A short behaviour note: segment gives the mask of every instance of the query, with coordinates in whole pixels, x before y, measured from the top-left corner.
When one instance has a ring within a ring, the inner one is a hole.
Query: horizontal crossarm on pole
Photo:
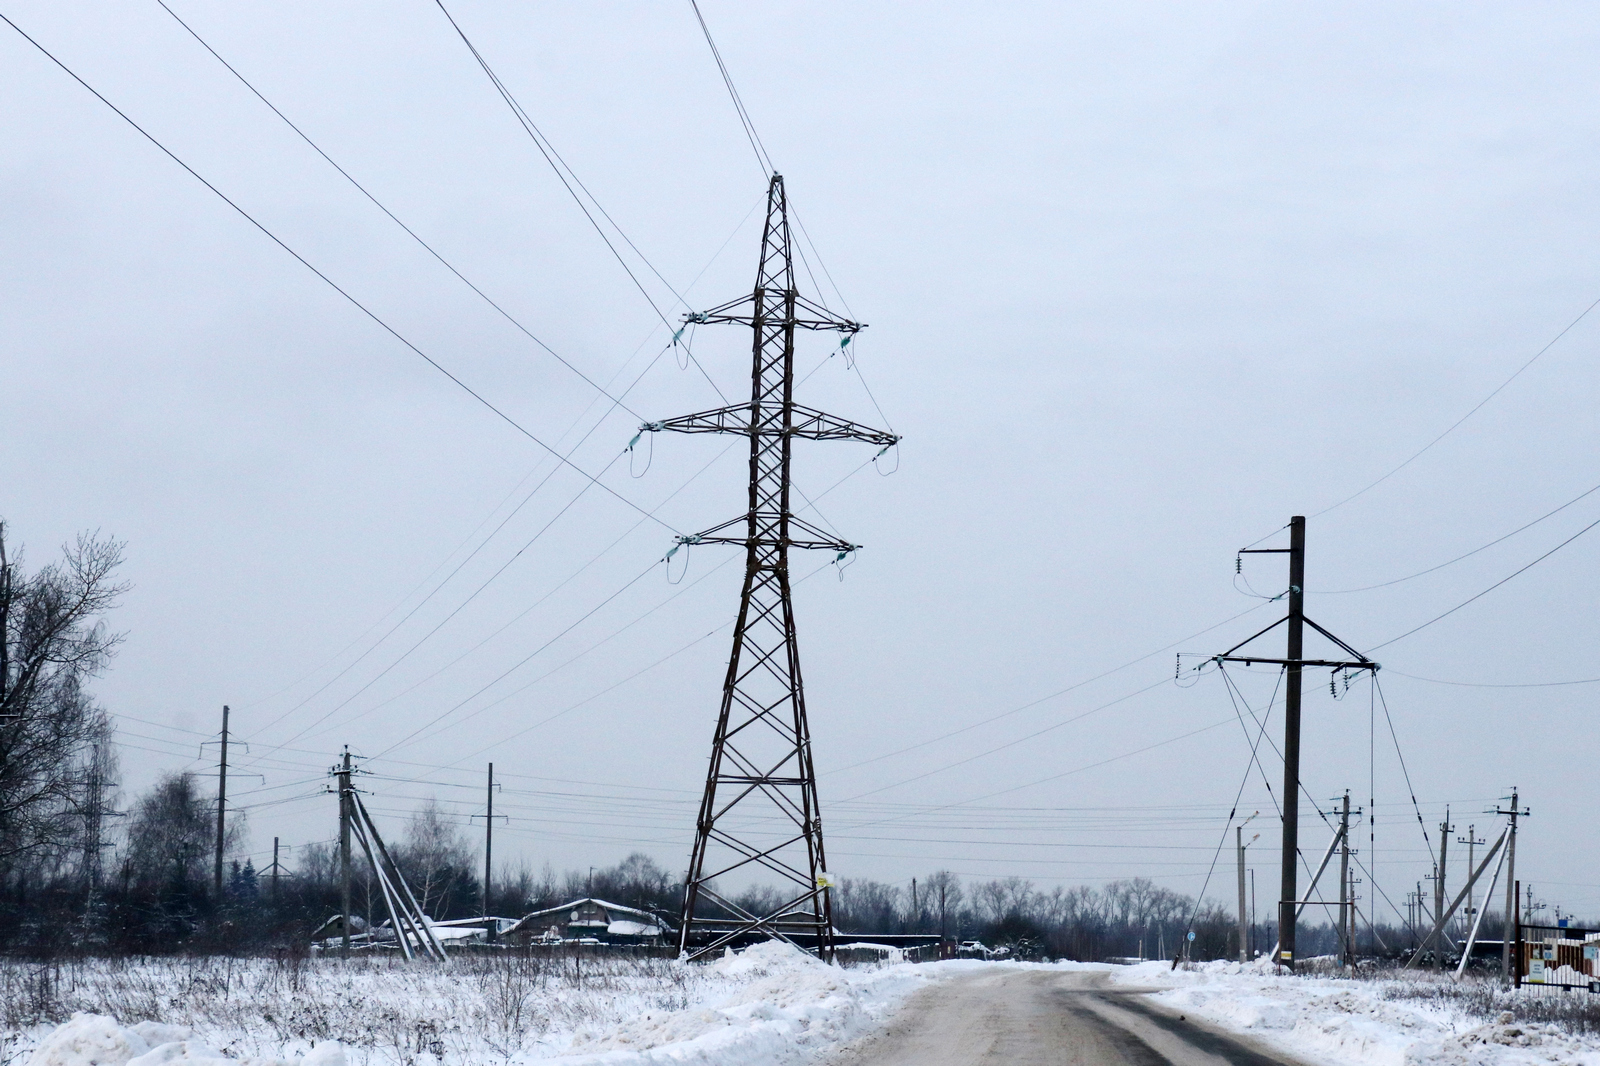
[[[731,433],[776,437],[788,436],[814,440],[851,440],[886,446],[895,444],[901,439],[899,435],[867,426],[798,404],[790,404],[792,414],[787,427],[768,412],[766,419],[753,418],[754,406],[747,402],[640,425],[640,432]]]
[[[1225,655],[1212,657],[1215,662],[1234,662],[1248,664],[1267,664],[1285,666],[1297,665],[1303,667],[1323,667],[1337,669],[1370,669],[1374,671],[1380,669],[1380,665],[1369,660],[1355,661],[1341,661],[1252,657]]]
[[[835,331],[852,335],[865,328],[865,324],[842,318],[793,291],[785,292],[758,288],[749,295],[742,296],[702,312],[692,312],[684,316],[684,322],[694,324],[728,324],[789,326],[817,331]],[[773,313],[773,308],[795,308],[788,318]],[[803,310],[810,317],[801,317],[797,312]]]
[[[677,537],[678,543],[686,545],[717,544],[747,547],[778,546],[803,549],[826,550],[849,553],[860,550],[863,546],[834,537],[791,514],[787,518],[788,527],[805,535],[798,538],[791,536],[781,539],[761,535],[751,538],[748,533],[750,520],[749,515],[742,515],[697,534]],[[775,531],[778,527],[778,515],[759,512],[755,526],[758,530]],[[741,536],[725,531],[742,528],[747,531]]]

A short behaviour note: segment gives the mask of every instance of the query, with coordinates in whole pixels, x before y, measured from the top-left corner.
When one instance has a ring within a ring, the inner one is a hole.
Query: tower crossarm
[[[813,440],[852,440],[888,447],[901,440],[899,435],[870,427],[798,404],[791,404],[789,419],[772,418],[773,412],[750,403],[743,403],[644,424],[640,428],[641,432],[729,433],[776,437],[787,436]]]
[[[790,548],[833,551],[847,553],[859,550],[862,546],[833,536],[792,515],[788,516],[789,535],[780,541],[776,535],[763,535],[779,528],[777,514],[758,513],[756,517],[757,534],[752,538],[748,532],[750,519],[748,515],[742,515],[697,534],[677,537],[678,543],[686,545],[718,544],[760,548],[775,548],[780,546]],[[745,530],[742,534],[734,530]]]
[[[757,288],[751,293],[704,311],[684,315],[684,322],[692,324],[740,324],[752,326],[758,323],[771,327],[789,326],[816,331],[835,331],[852,335],[866,328],[865,324],[843,318],[794,291]],[[780,308],[793,308],[789,318],[774,311]]]

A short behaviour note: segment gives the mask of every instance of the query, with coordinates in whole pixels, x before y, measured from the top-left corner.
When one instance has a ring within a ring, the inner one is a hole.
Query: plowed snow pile
[[[1151,997],[1158,1003],[1210,1021],[1222,1028],[1242,1032],[1306,1061],[1338,1066],[1548,1066],[1552,1063],[1600,1066],[1600,1037],[1568,1033],[1555,1025],[1522,1023],[1503,1013],[1489,1024],[1456,1008],[1391,996],[1401,978],[1382,980],[1325,979],[1274,975],[1266,966],[1216,962],[1174,972],[1168,963],[1148,963],[1112,969],[1113,983],[1167,989]]]

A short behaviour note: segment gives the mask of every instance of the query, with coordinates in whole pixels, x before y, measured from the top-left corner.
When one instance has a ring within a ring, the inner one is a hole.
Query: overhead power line
[[[776,170],[756,130],[753,122],[739,94],[696,0],[690,0],[694,13],[709,47],[751,147],[762,170],[763,178],[769,178]]]
[[[1415,579],[1445,568],[1490,548],[1537,525],[1600,490],[1600,483],[1537,518],[1481,546],[1438,565],[1397,579],[1358,588],[1324,591],[1319,594],[1346,594],[1363,592],[1389,587]]]
[[[683,298],[649,260],[559,154],[474,44],[441,0],[435,0],[437,5],[519,123],[634,285],[669,331],[674,327],[589,208],[590,202],[651,273],[672,292],[678,303],[684,303]],[[690,350],[689,358],[725,404],[726,397]]]
[[[518,319],[487,294],[395,214],[263,94],[163,0],[156,0],[161,7],[210,54],[315,152],[419,245],[492,308],[543,350],[581,378],[587,384],[638,419],[643,417],[618,398],[610,395],[604,388],[538,337]]]
[[[1584,679],[1542,682],[1500,683],[1470,682],[1423,677],[1407,673],[1388,667],[1385,672],[1391,674],[1429,683],[1463,687],[1492,688],[1531,688],[1560,687],[1600,683],[1600,677]]]
[[[54,64],[89,92],[161,152],[178,165],[254,227],[372,321],[500,419],[538,446],[630,508],[642,514],[648,513],[640,506],[606,485],[536,435],[407,338],[374,311],[313,264],[156,138],[7,16],[0,12],[0,19]],[[653,520],[675,534],[680,532],[663,520],[652,516]]]
[[[1450,609],[1398,636],[1373,647],[1369,651],[1375,651],[1412,635],[1446,618],[1510,581],[1557,552],[1600,524],[1600,520],[1596,520],[1519,569]]]
[[[1542,347],[1486,396],[1446,429],[1388,472],[1354,493],[1313,514],[1312,518],[1319,517],[1352,501],[1391,478],[1430,450],[1477,413],[1553,347],[1600,305],[1598,297]]]

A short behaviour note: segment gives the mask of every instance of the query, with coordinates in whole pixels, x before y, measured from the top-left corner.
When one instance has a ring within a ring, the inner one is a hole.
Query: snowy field
[[[458,958],[443,967],[384,959],[234,960],[213,958],[75,962],[51,968],[0,963],[0,1066],[153,1066],[227,1059],[258,1066],[300,1062],[306,1066],[486,1066],[560,1058],[564,1063],[618,1066],[656,1062],[739,1065],[804,1063],[876,1025],[905,994],[934,976],[928,968],[905,965],[850,968],[829,967],[785,945],[767,944],[705,966],[655,959]]]
[[[379,959],[171,959],[75,962],[46,967],[0,962],[0,1066],[497,1066],[557,1060],[570,1066],[673,1064],[792,1066],[813,1062],[882,1023],[906,996],[927,984],[978,971],[1054,967],[969,961],[842,968],[825,966],[794,950],[774,943],[704,966],[665,960],[460,958],[443,967]],[[1461,985],[1428,974],[1397,978],[1280,977],[1256,968],[1216,962],[1174,972],[1164,962],[1113,968],[1063,962],[1060,969],[1105,971],[1112,984],[1160,989],[1156,1001],[1325,1066],[1600,1066],[1600,1009],[1589,1009],[1587,995],[1508,995],[1478,980]]]
[[[1153,997],[1156,1002],[1251,1037],[1308,1062],[1340,1066],[1545,1066],[1556,1063],[1600,1066],[1600,1003],[1591,1007],[1589,994],[1531,990],[1501,992],[1495,983],[1471,976],[1459,985],[1448,977],[1426,973],[1349,979],[1327,976],[1279,977],[1263,966],[1216,962],[1174,972],[1168,962],[1114,968],[1110,979],[1116,984],[1166,989]]]

